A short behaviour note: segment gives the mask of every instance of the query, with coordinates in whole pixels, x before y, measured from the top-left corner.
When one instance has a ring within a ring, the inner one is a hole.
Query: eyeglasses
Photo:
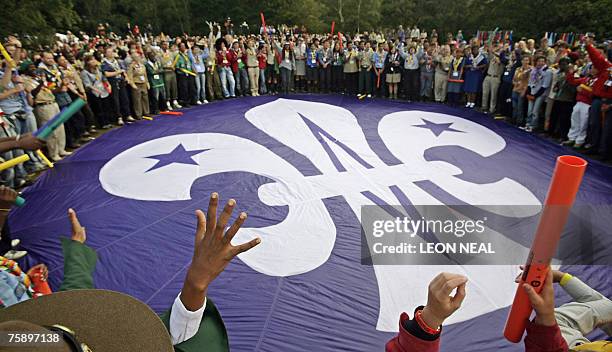
[[[50,330],[61,334],[63,339],[69,346],[73,352],[94,352],[87,344],[81,342],[77,339],[76,332],[62,325],[57,324],[55,325],[45,327]]]

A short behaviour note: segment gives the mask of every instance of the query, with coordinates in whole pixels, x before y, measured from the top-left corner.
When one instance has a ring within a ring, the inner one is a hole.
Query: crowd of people
[[[50,46],[25,48],[17,37],[11,36],[4,43],[8,56],[3,58],[0,76],[0,109],[1,113],[0,156],[6,161],[27,152],[31,160],[0,172],[0,200],[12,204],[19,194],[13,189],[24,185],[27,174],[45,169],[43,161],[35,151],[43,147],[51,160],[58,161],[69,155],[70,151],[93,139],[94,133],[133,122],[149,115],[235,97],[300,93],[335,93],[366,99],[372,98],[443,103],[467,109],[478,109],[494,118],[502,117],[528,133],[541,132],[548,134],[563,144],[606,159],[612,156],[612,65],[610,61],[612,42],[596,44],[592,35],[584,35],[576,43],[540,41],[525,38],[512,42],[504,38],[466,38],[462,31],[440,38],[434,29],[429,33],[415,27],[410,30],[398,29],[382,32],[312,34],[302,27],[262,26],[257,33],[236,35],[229,21],[223,26],[210,22],[208,36],[188,35],[173,37],[164,34],[140,33],[136,25],[121,37],[102,24],[95,35],[66,33],[57,36],[57,41]],[[590,342],[583,336],[610,319],[610,301],[566,273],[551,272],[542,293],[537,294],[530,285],[524,286],[537,313],[525,341],[527,351],[564,351]],[[193,262],[182,291],[165,321],[170,333],[172,345],[180,345],[200,332],[205,308],[215,306],[206,301],[206,288],[234,256],[257,245],[260,239],[236,247],[228,244],[247,216],[243,214],[227,232],[223,231],[235,204],[230,200],[219,220],[224,225],[215,227],[218,197],[214,194],[210,201],[208,223],[203,212],[197,212],[198,222]],[[387,344],[387,351],[437,351],[443,321],[459,308],[464,297],[467,278],[453,274],[443,274],[432,280],[428,305],[416,309],[412,320],[405,313],[400,319],[400,334]],[[27,254],[13,249],[19,242],[10,238],[10,231],[5,224],[0,237],[0,252],[5,253],[0,272],[11,289],[0,291],[0,306],[16,306],[38,294],[35,282],[46,282],[47,267],[37,266],[23,273],[13,261]],[[86,281],[70,288],[93,288],[92,274],[96,254],[84,245],[85,233],[72,209],[68,214],[73,227],[73,239],[63,247],[68,260],[72,246],[82,255],[80,278]],[[43,142],[31,134],[76,99],[83,99],[87,105]],[[554,312],[553,277],[574,297],[576,305]],[[74,274],[67,271],[63,289],[67,289]],[[25,286],[18,298],[14,294],[20,285]],[[228,347],[226,335],[220,347]]]
[[[78,97],[87,100],[87,105],[46,141],[50,159],[57,161],[88,140],[98,130],[130,123],[148,115],[234,97],[300,93],[336,93],[356,96],[360,99],[381,98],[436,102],[476,109],[507,121],[529,132],[541,132],[551,136],[561,143],[605,160],[612,156],[612,123],[608,123],[612,96],[611,41],[596,43],[592,35],[587,33],[569,43],[561,40],[551,43],[549,37],[538,40],[522,38],[514,42],[506,36],[469,37],[461,31],[441,37],[434,28],[430,33],[416,27],[405,30],[401,27],[386,32],[347,34],[339,33],[311,34],[304,27],[274,26],[261,27],[258,33],[237,35],[229,19],[223,24],[208,22],[208,36],[188,35],[173,37],[163,34],[141,33],[137,26],[129,27],[124,36],[119,36],[101,24],[96,35],[59,33],[53,46],[25,48],[16,37],[8,37],[5,47],[12,56],[17,70],[5,62],[0,85],[0,106],[7,126],[1,133],[1,137],[30,133]],[[30,161],[16,168],[12,174],[6,172],[0,175],[0,183],[11,187],[23,185],[26,174],[44,167],[37,155],[32,154]]]

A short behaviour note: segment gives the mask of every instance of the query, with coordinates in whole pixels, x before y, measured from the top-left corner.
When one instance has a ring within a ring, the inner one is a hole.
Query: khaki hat
[[[93,351],[129,351],[174,352],[169,334],[160,318],[144,303],[128,295],[114,291],[87,289],[59,292],[29,300],[11,306],[0,311],[0,331],[36,331],[36,327],[50,327],[54,325],[60,325],[74,331],[76,339],[81,343],[85,344]],[[42,348],[29,347],[28,351],[47,351],[52,349],[43,346]],[[53,346],[55,351],[64,351],[67,345],[62,347]],[[27,329],[28,323],[33,324],[31,329]],[[15,351],[23,351],[16,348]]]

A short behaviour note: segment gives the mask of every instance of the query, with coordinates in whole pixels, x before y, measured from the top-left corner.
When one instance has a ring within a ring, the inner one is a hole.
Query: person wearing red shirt
[[[586,48],[593,65],[598,70],[597,79],[593,86],[593,98],[590,111],[589,123],[590,131],[589,139],[591,145],[589,149],[589,153],[594,153],[599,152],[604,161],[612,157],[612,110],[610,106],[612,103],[612,65],[606,58],[599,49],[595,48],[592,44],[592,39],[587,36],[586,43]]]
[[[589,112],[592,102],[592,92],[593,86],[597,78],[598,73],[596,67],[591,67],[588,76],[582,77],[575,77],[574,71],[571,68],[566,74],[566,79],[569,84],[577,87],[576,101],[571,116],[571,127],[567,135],[568,141],[564,142],[563,145],[572,146],[577,149],[582,147],[586,139],[589,116]]]
[[[466,294],[465,287],[468,281],[467,277],[458,274],[446,273],[440,273],[429,284],[427,299],[427,305],[416,308],[414,312],[414,318],[410,319],[405,312],[400,315],[399,328],[399,334],[389,341],[385,347],[385,352],[438,352],[440,348],[440,337],[443,321],[460,308]],[[567,352],[568,348],[555,319],[555,307],[552,270],[550,270],[543,289],[538,295],[530,285],[524,284],[524,288],[536,313],[536,318],[527,324],[527,335],[525,339],[525,352]],[[449,295],[455,290],[455,296]]]
[[[259,71],[260,72],[259,77],[259,94],[267,94],[268,92],[266,82],[267,57],[267,50],[268,50],[266,46],[261,44],[257,55]]]
[[[235,83],[234,76],[232,70],[232,64],[235,60],[235,56],[230,49],[229,51],[224,40],[219,40],[216,45],[217,49],[216,59],[217,57],[217,67],[219,74],[220,79],[224,98],[235,98]]]

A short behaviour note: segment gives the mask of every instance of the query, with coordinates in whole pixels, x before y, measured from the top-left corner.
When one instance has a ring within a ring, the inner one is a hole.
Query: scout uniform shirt
[[[43,85],[41,89],[38,93],[34,98],[35,105],[40,105],[51,104],[56,102],[55,96],[52,90],[57,88],[57,80],[54,76],[52,81],[47,81],[47,75],[40,75],[43,81]],[[26,81],[29,86],[32,90],[38,86],[38,82],[31,78]]]
[[[331,62],[333,54],[333,50],[331,47],[327,49],[326,49],[322,47],[317,53],[317,58],[319,62],[321,65],[328,64]]]
[[[359,52],[358,57],[360,66],[362,70],[367,71],[371,69],[372,67],[374,51],[370,48],[369,50],[364,49],[363,51]]]
[[[357,58],[358,54],[356,50],[353,47],[351,50],[345,49],[344,52],[344,72],[347,73],[354,73],[358,71]]]
[[[165,51],[163,51],[161,55],[161,62],[164,69],[164,71],[169,72],[174,71],[174,62],[177,55],[177,53],[169,50]]]
[[[191,62],[187,53],[185,52],[179,52],[175,58],[175,61],[174,66],[177,74],[182,75],[195,75],[193,72]]]
[[[307,48],[306,51],[307,61],[306,63],[308,67],[315,68],[318,66],[317,59],[317,53],[316,49],[314,50],[310,49],[312,48]]]
[[[141,63],[136,61],[132,61],[128,67],[127,73],[128,81],[132,84],[138,85],[147,83],[147,76],[146,78],[147,72],[145,66]]]
[[[450,68],[450,62],[451,62],[453,58],[451,55],[445,56],[440,55],[436,55],[434,61],[435,63],[436,61],[436,73],[438,73],[446,75],[448,72]]]
[[[154,61],[148,60],[145,65],[146,66],[147,76],[151,88],[160,88],[164,87],[163,71],[163,67],[160,61]]]
[[[250,68],[257,68],[259,63],[258,64],[257,53],[255,49],[256,48],[247,47],[246,50],[247,66]]]

